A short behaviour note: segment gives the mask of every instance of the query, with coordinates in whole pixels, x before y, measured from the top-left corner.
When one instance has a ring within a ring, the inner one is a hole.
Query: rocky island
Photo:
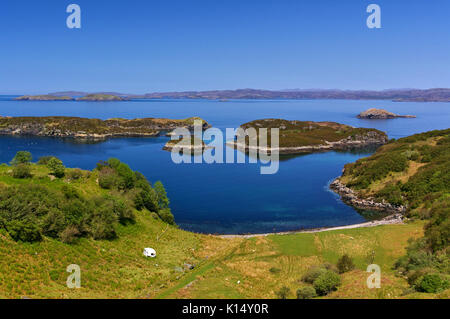
[[[180,152],[189,151],[192,153],[190,154],[195,154],[203,152],[205,149],[212,148],[212,147],[206,145],[201,139],[194,136],[191,136],[189,139],[185,138],[181,140],[178,139],[174,140],[169,140],[165,145],[162,150],[171,151],[175,151]]]
[[[383,109],[371,108],[361,113],[357,116],[357,118],[362,119],[385,119],[404,118],[416,118],[416,116],[412,115],[398,115]]]
[[[33,95],[35,96],[30,95],[26,95],[24,96],[18,97],[13,100],[22,101],[72,101],[75,99],[69,96],[64,96],[44,95]]]
[[[375,129],[365,128],[358,128],[334,122],[293,121],[280,119],[265,119],[249,122],[240,126],[243,129],[255,128],[258,133],[260,128],[267,128],[268,135],[267,148],[263,148],[258,145],[255,149],[269,152],[273,151],[270,140],[270,133],[272,128],[279,128],[279,154],[286,154],[305,153],[318,151],[339,150],[352,149],[385,144],[388,140],[387,135],[383,132]],[[227,145],[246,151],[254,147],[246,139],[246,145],[239,143],[237,138],[233,141],[227,142]]]
[[[183,127],[193,131],[194,128],[194,121],[198,120],[202,121],[202,128],[206,129],[211,126],[205,121],[197,117],[193,117],[179,120],[155,118],[125,119],[117,118],[105,120],[74,117],[54,116],[48,117],[0,117],[0,135],[27,135],[42,136],[69,137],[83,139],[104,139],[110,137],[134,137],[157,136],[162,132],[171,131],[177,128]]]

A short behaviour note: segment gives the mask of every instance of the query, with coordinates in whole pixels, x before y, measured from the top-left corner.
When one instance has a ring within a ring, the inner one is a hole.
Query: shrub
[[[135,216],[133,212],[126,203],[122,200],[111,197],[111,198],[107,199],[109,200],[109,205],[108,209],[109,209],[116,215],[118,219],[121,224],[125,224],[129,222],[133,222],[135,220]]]
[[[111,189],[116,186],[118,178],[117,175],[113,169],[108,167],[106,167],[99,171],[99,175],[98,182],[100,187],[106,189]]]
[[[420,279],[416,287],[417,290],[420,291],[428,293],[435,293],[446,289],[449,288],[449,282],[441,277],[440,275],[436,274],[428,274],[424,276],[423,276],[421,280]]]
[[[71,170],[66,173],[67,177],[72,180],[77,180],[83,177],[83,171],[80,169],[76,168],[76,169]]]
[[[13,177],[16,178],[22,179],[25,178],[29,178],[32,176],[31,173],[31,169],[29,165],[28,164],[20,163],[22,164],[17,164],[17,165],[13,167]]]
[[[89,228],[92,235],[94,239],[106,239],[110,240],[116,238],[117,236],[114,225],[117,222],[118,218],[111,210],[106,207],[102,207],[94,212],[94,216],[90,223],[90,227]]]
[[[74,225],[70,225],[67,227],[61,232],[60,237],[61,241],[65,243],[70,244],[74,243],[76,239],[80,236],[80,232],[76,226]]]
[[[152,212],[156,212],[159,210],[158,203],[158,199],[155,190],[151,188],[150,188],[146,190],[143,189],[136,194],[134,200],[135,205],[136,209],[141,210],[144,208]]]
[[[16,241],[31,242],[40,241],[42,238],[39,228],[34,223],[27,221],[14,220],[7,223],[6,227],[8,232],[12,238]]]
[[[31,162],[32,158],[32,156],[30,152],[26,151],[18,151],[14,157],[11,162],[12,165],[25,164],[27,164]]]
[[[167,208],[159,211],[158,214],[160,216],[161,220],[171,225],[173,225],[175,224],[174,217],[169,208]]]
[[[47,166],[50,170],[50,173],[56,177],[60,178],[64,176],[65,172],[65,168],[62,162],[62,161],[55,157],[53,157],[48,161]]]
[[[297,295],[297,299],[311,299],[317,296],[317,294],[314,288],[310,286],[306,286],[297,290],[296,295]]]
[[[313,285],[318,295],[323,296],[337,289],[337,287],[341,284],[341,280],[339,275],[332,271],[326,271],[326,272],[322,274],[314,281]]]
[[[346,254],[345,254],[338,260],[337,265],[337,267],[340,274],[353,270],[355,267],[352,258],[351,258]]]
[[[47,165],[50,160],[51,159],[55,157],[53,156],[44,156],[40,157],[37,163],[37,164],[42,165]]]
[[[284,286],[280,289],[280,290],[276,292],[276,295],[278,299],[287,299],[291,293],[290,289],[288,287]]]
[[[327,272],[327,271],[328,270],[321,266],[314,266],[310,268],[309,268],[307,272],[305,273],[301,279],[303,282],[312,284],[319,276]]]
[[[154,185],[154,188],[157,195],[158,201],[158,205],[160,209],[163,209],[168,208],[170,203],[165,189],[163,185],[160,181],[156,181]]]
[[[281,269],[274,267],[272,267],[268,270],[272,273],[275,274],[281,272]]]

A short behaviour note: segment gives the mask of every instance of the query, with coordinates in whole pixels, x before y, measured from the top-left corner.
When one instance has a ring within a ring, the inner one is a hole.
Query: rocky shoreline
[[[378,202],[371,198],[362,198],[354,191],[341,182],[339,178],[337,178],[330,184],[330,188],[335,192],[341,196],[342,201],[358,209],[371,210],[380,211],[389,213],[394,214],[403,214],[407,211],[405,206],[396,206],[389,203],[383,200],[382,202]]]
[[[105,120],[74,117],[55,116],[51,117],[0,117],[0,135],[24,135],[35,136],[58,137],[67,137],[79,139],[101,140],[113,137],[153,137],[158,136],[165,131],[172,131],[181,127],[194,130],[194,120],[201,120],[203,131],[211,126],[205,121],[195,117],[182,120],[160,119],[156,118],[124,119],[111,119]]]
[[[350,136],[344,139],[334,142],[325,141],[325,144],[290,147],[279,147],[275,149],[270,147],[253,146],[246,144],[239,143],[235,140],[225,142],[228,146],[236,148],[242,151],[248,152],[251,150],[260,151],[269,154],[275,150],[277,150],[279,154],[294,154],[316,152],[335,150],[346,150],[357,149],[372,146],[382,145],[386,144],[388,140],[387,136],[379,134],[375,132],[368,132],[367,134],[353,137]]]

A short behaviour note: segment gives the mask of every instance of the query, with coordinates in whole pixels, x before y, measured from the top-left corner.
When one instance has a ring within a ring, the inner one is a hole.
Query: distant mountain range
[[[450,88],[434,88],[432,89],[392,89],[379,91],[365,90],[336,90],[332,89],[328,90],[315,89],[273,90],[245,89],[229,90],[194,91],[174,92],[161,92],[149,93],[141,95],[133,94],[127,94],[115,92],[95,92],[95,94],[111,95],[129,99],[137,99],[141,98],[150,99],[209,99],[216,100],[239,99],[333,99],[356,100],[391,100],[401,102],[450,102]],[[94,92],[65,91],[67,92],[61,92],[49,93],[49,95],[56,96],[61,96],[82,97]]]

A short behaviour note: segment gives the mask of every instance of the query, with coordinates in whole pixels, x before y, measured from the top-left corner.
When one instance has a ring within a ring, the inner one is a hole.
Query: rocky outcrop
[[[357,116],[357,118],[364,119],[385,119],[404,118],[414,118],[417,116],[409,115],[398,115],[383,109],[371,108],[361,113]]]
[[[389,203],[384,200],[380,202],[376,201],[372,198],[365,198],[361,197],[358,193],[351,189],[341,182],[339,177],[330,184],[330,188],[335,192],[340,195],[342,200],[346,203],[358,209],[379,211],[386,212],[393,214],[402,214],[406,212],[406,206],[396,206]]]
[[[204,150],[213,148],[213,147],[205,145],[204,143],[195,145],[196,144],[184,144],[170,143],[170,141],[164,145],[163,150],[169,151],[182,152],[188,151],[192,154],[202,153]]]
[[[83,139],[104,139],[110,137],[146,137],[157,136],[163,131],[172,131],[177,128],[186,128],[189,130],[194,130],[194,121],[201,121],[203,130],[211,126],[207,122],[199,118],[190,118],[182,120],[160,119],[156,118],[126,119],[110,119],[106,120],[71,117],[0,117],[0,135],[29,135],[40,136],[69,137]]]

